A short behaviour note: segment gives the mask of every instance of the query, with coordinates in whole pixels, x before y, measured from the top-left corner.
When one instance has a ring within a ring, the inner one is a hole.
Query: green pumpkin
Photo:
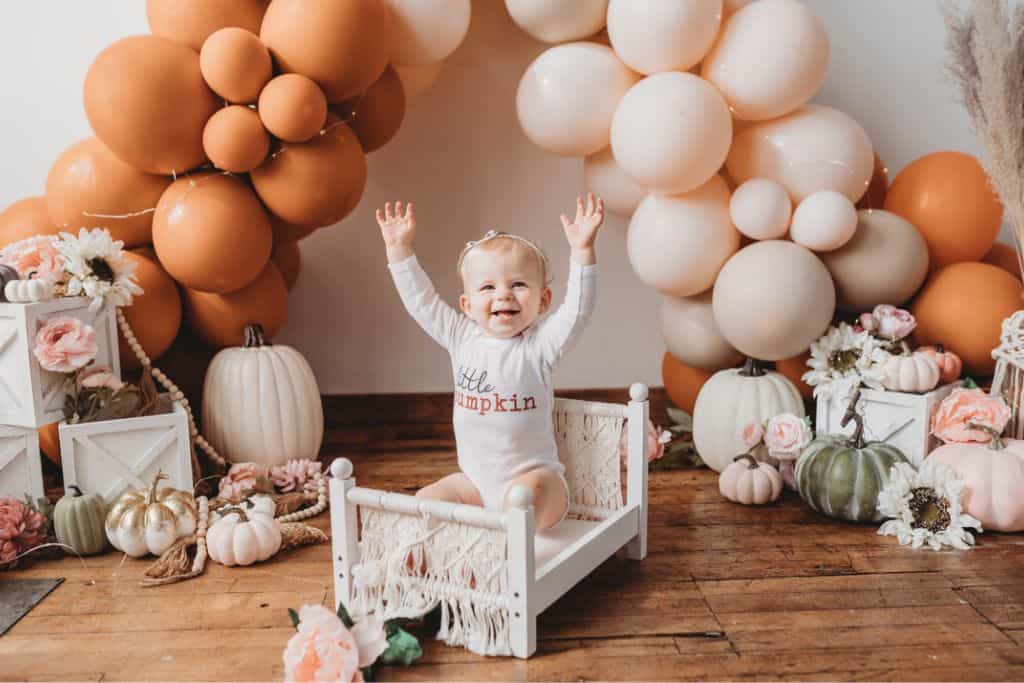
[[[71,485],[55,506],[53,516],[55,534],[59,542],[69,546],[82,555],[91,555],[100,553],[108,547],[104,524],[108,507],[102,496],[95,494],[83,494],[77,486]]]

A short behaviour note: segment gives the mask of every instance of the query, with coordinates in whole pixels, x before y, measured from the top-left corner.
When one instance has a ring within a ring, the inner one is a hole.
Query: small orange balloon
[[[332,106],[332,110],[343,120],[347,122],[360,141],[365,153],[369,153],[385,145],[397,132],[403,120],[406,106],[406,98],[401,80],[393,67],[389,66],[380,78],[362,95]]]
[[[211,116],[205,127],[203,135],[203,144],[205,152],[216,167],[234,173],[245,173],[259,166],[267,156],[270,146],[270,138],[263,126],[255,110],[240,105],[231,105],[220,110]]]
[[[284,278],[287,289],[291,291],[299,275],[301,268],[301,252],[296,242],[282,242],[275,245],[271,258],[272,262],[276,265]]]
[[[876,151],[874,155],[874,170],[867,189],[865,193],[856,204],[857,209],[882,209],[888,192],[888,170]]]
[[[163,192],[171,182],[171,178],[143,172],[117,158],[98,138],[92,137],[72,145],[53,163],[46,180],[46,204],[50,215],[60,229],[77,234],[79,228],[107,228],[114,239],[122,240],[128,249],[152,242],[153,210]]]
[[[188,400],[194,414],[198,417],[201,413],[201,403],[206,372],[214,356],[219,349],[209,346],[201,341],[189,330],[184,325],[172,345],[160,360],[159,367],[180,389]]]
[[[62,465],[60,444],[59,437],[59,423],[52,423],[38,428],[39,447],[44,456],[58,466]]]
[[[944,151],[926,155],[910,163],[894,179],[885,200],[884,208],[903,217],[917,228],[927,242],[930,269],[935,270],[953,263],[981,260],[993,245],[1001,227],[1003,207],[998,197],[990,186],[988,176],[976,158],[962,152]]]
[[[348,126],[339,122],[333,115],[329,117],[325,132],[304,143],[286,145],[278,154],[273,154],[259,167],[251,172],[253,186],[268,209],[285,222],[300,226],[319,227],[333,224],[346,216],[356,207],[365,187],[367,169],[365,156],[357,138]]]
[[[151,244],[134,249],[132,249],[131,252],[138,255],[153,261],[159,264],[159,260],[156,253]]]
[[[797,356],[789,359],[776,361],[776,370],[792,382],[796,387],[801,395],[805,400],[809,400],[813,399],[813,388],[805,383],[802,379],[803,374],[811,370],[807,364],[810,357],[810,352],[805,352]]]
[[[153,34],[187,45],[198,51],[210,35],[223,27],[239,27],[255,34],[259,33],[268,0],[146,0],[146,16]]]
[[[666,351],[663,358],[662,369],[662,377],[666,391],[671,402],[680,409],[692,415],[697,396],[701,388],[716,371],[697,369],[684,364]]]
[[[277,137],[287,142],[303,142],[315,135],[322,129],[327,117],[327,103],[323,93],[316,83],[301,74],[284,74],[273,79],[264,87],[259,96],[258,103],[259,116],[267,130]]]
[[[284,222],[276,216],[270,214],[271,225],[274,237],[274,244],[298,241],[310,235],[318,229],[317,227],[298,226]]]
[[[208,293],[185,289],[185,294],[188,325],[196,335],[206,343],[216,347],[239,346],[243,344],[245,326],[251,324],[261,324],[268,338],[277,334],[284,322],[287,310],[287,288],[281,273],[273,263],[268,263],[258,278],[244,288],[225,294]]]
[[[1010,246],[1000,242],[996,242],[988,253],[984,258],[984,262],[994,265],[1005,270],[1015,277],[1021,278],[1022,274],[1019,256],[1017,250]]]
[[[0,215],[0,248],[12,243],[38,235],[56,235],[60,229],[54,225],[47,211],[45,200],[43,196],[35,196],[16,201],[7,207]]]
[[[179,179],[172,184],[160,199],[153,221],[154,246],[161,264],[173,278],[187,288],[207,292],[230,292],[248,285],[264,270],[272,249],[272,233],[266,213],[249,187],[237,177],[219,173],[202,173]]]
[[[200,53],[200,68],[205,81],[212,90],[229,102],[240,104],[255,103],[260,92],[273,75],[272,62],[268,51],[256,34],[241,28],[227,27],[218,30],[209,36],[203,44]]]
[[[145,293],[135,296],[132,305],[122,309],[136,339],[151,360],[158,360],[171,345],[178,333],[182,319],[182,305],[177,285],[174,280],[158,263],[134,252],[126,252],[125,259],[136,264],[135,278]],[[140,367],[140,362],[122,336],[119,345],[121,365],[123,369],[134,369]]]
[[[919,345],[941,345],[958,355],[962,359],[965,372],[976,377],[986,377],[993,374],[995,362],[990,353],[999,345],[1002,322],[1021,307],[1021,281],[998,267],[984,263],[965,262],[947,266],[931,274],[910,308],[917,321],[914,336]]]

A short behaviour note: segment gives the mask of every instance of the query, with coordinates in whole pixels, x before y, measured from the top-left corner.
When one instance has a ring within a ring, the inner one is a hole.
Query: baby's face
[[[470,251],[463,262],[462,273],[464,292],[460,297],[460,305],[463,312],[477,323],[487,335],[500,338],[512,338],[524,331],[549,308],[552,295],[550,288],[546,287],[540,263],[536,253],[526,245],[515,245],[502,251],[479,248]]]

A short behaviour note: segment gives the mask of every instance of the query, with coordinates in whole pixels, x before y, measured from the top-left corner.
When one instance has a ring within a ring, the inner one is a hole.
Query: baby
[[[387,250],[389,269],[406,309],[423,329],[450,353],[455,385],[453,420],[460,471],[421,489],[416,496],[504,510],[508,491],[514,483],[525,485],[532,491],[537,528],[546,529],[560,522],[567,514],[569,493],[562,464],[558,461],[552,419],[553,401],[552,368],[579,335],[593,309],[596,292],[595,236],[603,220],[603,201],[588,194],[586,204],[578,197],[575,221],[560,216],[571,251],[570,271],[565,301],[558,311],[542,321],[537,321],[551,306],[547,258],[536,244],[524,237],[492,231],[463,249],[457,265],[463,285],[459,313],[443,302],[413,254],[412,244],[416,227],[412,203],[403,210],[401,201],[375,212]]]

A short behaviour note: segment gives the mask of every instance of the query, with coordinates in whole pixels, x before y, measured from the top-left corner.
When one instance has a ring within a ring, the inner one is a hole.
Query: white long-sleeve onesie
[[[596,265],[584,266],[571,261],[565,300],[557,311],[513,338],[502,339],[486,335],[473,320],[450,307],[441,298],[414,256],[388,266],[404,305],[420,326],[450,354],[455,384],[453,419],[459,467],[478,489],[486,508],[501,509],[507,484],[524,473],[538,467],[550,468],[564,478],[564,467],[558,460],[552,418],[554,398],[551,369],[582,331],[593,309],[596,293]]]

